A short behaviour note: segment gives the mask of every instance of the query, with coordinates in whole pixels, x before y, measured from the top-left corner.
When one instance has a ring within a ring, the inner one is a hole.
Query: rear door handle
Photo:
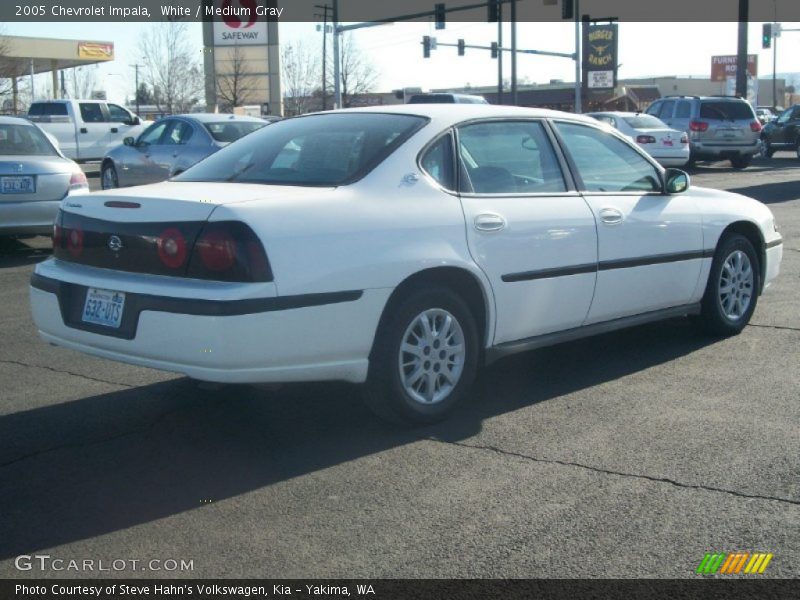
[[[114,127],[113,127],[109,130],[113,133],[118,133],[118,128]]]
[[[484,213],[476,216],[474,220],[474,225],[477,230],[490,232],[502,230],[506,225],[506,220],[500,215],[493,213]]]
[[[88,129],[84,127],[79,129],[81,134],[86,134],[88,133]]]
[[[600,209],[599,214],[601,219],[604,223],[609,225],[613,225],[621,223],[624,219],[623,213],[619,209],[608,207]]]

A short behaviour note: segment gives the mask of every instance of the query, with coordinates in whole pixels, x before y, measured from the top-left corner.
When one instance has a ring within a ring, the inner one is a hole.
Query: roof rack
[[[700,98],[700,96],[692,95],[665,95],[667,96],[663,96],[663,98],[696,98],[694,99]]]
[[[718,94],[715,94],[708,97],[719,98],[728,98],[743,99],[741,96],[733,95]]]

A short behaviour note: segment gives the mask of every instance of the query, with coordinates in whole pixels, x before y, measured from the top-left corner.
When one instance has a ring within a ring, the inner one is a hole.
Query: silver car
[[[61,201],[69,195],[87,194],[89,190],[86,176],[77,164],[63,155],[52,138],[27,119],[0,115],[0,236],[49,235],[53,233],[53,223]]]
[[[140,185],[161,181],[178,174],[228,144],[269,124],[272,120],[228,114],[200,113],[166,117],[154,123],[136,139],[129,137],[124,139],[124,144],[115,148],[106,154],[101,164],[101,184],[103,189]]]
[[[741,98],[728,96],[701,97],[697,96],[669,96],[653,103],[647,110],[647,114],[657,117],[671,127],[687,133],[690,141],[690,164],[704,160],[730,160],[734,169],[743,169],[749,165],[754,155],[761,151],[760,138],[762,126],[750,104]]]

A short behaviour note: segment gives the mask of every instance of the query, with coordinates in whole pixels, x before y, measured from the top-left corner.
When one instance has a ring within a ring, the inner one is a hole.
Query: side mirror
[[[685,192],[690,186],[690,178],[687,173],[678,169],[670,168],[666,170],[665,177],[665,190],[667,194],[679,194]]]
[[[134,137],[130,136],[123,138],[123,141],[124,145],[129,146],[133,146],[135,145],[135,141]]]

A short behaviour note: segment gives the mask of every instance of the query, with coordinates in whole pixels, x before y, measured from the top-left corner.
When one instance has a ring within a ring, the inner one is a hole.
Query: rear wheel
[[[775,150],[767,139],[762,140],[762,155],[767,158],[772,158],[775,152]]]
[[[113,164],[109,163],[103,166],[101,173],[101,185],[103,190],[118,188],[119,186],[117,173]]]
[[[752,155],[741,155],[731,159],[731,163],[734,169],[739,170],[747,168],[751,164],[752,160]]]
[[[702,304],[701,320],[705,328],[710,332],[717,335],[734,335],[739,333],[748,323],[756,307],[761,278],[757,255],[750,241],[740,234],[729,234],[722,238],[716,250]]]
[[[467,393],[477,369],[479,351],[476,321],[469,308],[461,298],[449,289],[436,287],[414,291],[396,305],[390,308],[378,332],[370,361],[370,369],[365,391],[365,399],[369,407],[382,418],[395,422],[416,423],[431,423],[442,419]]]
[[[795,143],[795,149],[798,159],[800,159],[800,138],[799,136]]]

